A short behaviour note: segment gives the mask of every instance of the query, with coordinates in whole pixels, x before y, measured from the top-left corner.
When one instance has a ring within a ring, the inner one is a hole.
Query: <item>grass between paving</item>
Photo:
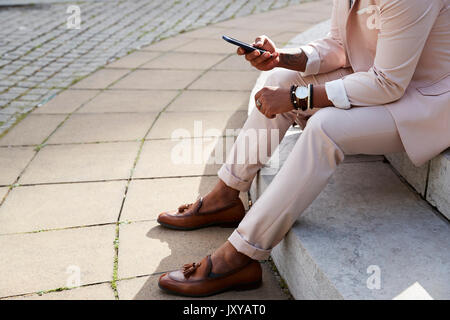
[[[196,81],[208,71],[213,68],[216,64],[205,70],[201,74],[186,85],[184,89],[179,91],[177,95],[170,100],[167,104],[158,114],[145,134],[140,143],[137,155],[135,159],[132,167],[130,171],[130,175],[126,185],[123,199],[116,225],[116,237],[114,241],[115,255],[114,259],[113,272],[113,278],[111,284],[114,293],[117,300],[119,299],[119,294],[117,289],[118,273],[119,255],[120,227],[119,229],[121,215],[126,198],[130,183],[131,183],[133,174],[140,157],[145,140],[157,121],[165,110],[180,96],[182,92],[194,82]],[[230,55],[227,55],[217,63],[218,64],[225,60]],[[150,60],[156,59],[156,57]],[[132,70],[140,68],[138,67]]]

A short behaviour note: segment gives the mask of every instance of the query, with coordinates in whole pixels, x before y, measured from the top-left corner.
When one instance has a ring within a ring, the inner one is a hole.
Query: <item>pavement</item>
[[[320,0],[221,22],[175,36],[142,48],[112,63],[77,82],[32,112],[0,139],[0,284],[0,299],[175,299],[157,288],[157,279],[164,272],[177,269],[185,263],[198,261],[223,243],[231,233],[232,229],[210,228],[189,232],[166,230],[156,223],[157,213],[192,201],[209,190],[217,180],[216,173],[221,164],[212,162],[226,151],[235,136],[224,129],[239,129],[246,119],[249,94],[259,74],[235,54],[235,47],[219,39],[224,34],[249,42],[262,33],[269,35],[281,46],[296,34],[330,17],[331,0]],[[217,299],[288,299],[269,261],[263,261],[264,283],[261,288],[251,291],[226,293],[213,297]],[[173,133],[183,135],[183,139],[175,139]],[[242,194],[244,203],[248,203],[246,194]],[[201,154],[203,159],[194,158]]]
[[[10,128],[19,120],[37,106],[43,104],[55,95],[109,62],[142,47],[183,32],[233,18],[270,10],[306,1],[302,0],[182,0],[87,0],[68,3],[68,0],[0,0],[0,135]],[[75,16],[79,14],[79,29]]]

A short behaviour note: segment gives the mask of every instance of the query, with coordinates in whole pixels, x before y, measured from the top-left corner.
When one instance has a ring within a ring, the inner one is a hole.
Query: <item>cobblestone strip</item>
[[[110,61],[123,56],[133,50],[187,30],[198,28],[208,24],[307,1],[306,0],[191,0],[121,0],[117,1],[101,1],[75,2],[81,8],[81,29],[68,29],[66,24],[69,15],[66,11],[70,3],[57,3],[18,7],[0,7],[0,135],[36,106],[50,99],[57,93]]]

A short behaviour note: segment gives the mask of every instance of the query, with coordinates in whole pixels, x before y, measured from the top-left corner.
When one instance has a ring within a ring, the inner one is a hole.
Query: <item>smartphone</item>
[[[242,48],[247,52],[245,53],[249,53],[255,50],[257,50],[262,54],[267,51],[267,50],[256,48],[252,46],[251,45],[240,41],[230,37],[223,35],[222,38],[226,41]]]

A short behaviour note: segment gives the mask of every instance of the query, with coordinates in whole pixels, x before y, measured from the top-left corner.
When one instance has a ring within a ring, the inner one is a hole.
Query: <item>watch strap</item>
[[[296,96],[295,92],[298,87],[297,85],[292,85],[290,89],[290,96],[292,105],[295,110],[298,110],[300,106],[299,105],[299,101],[297,97]]]

